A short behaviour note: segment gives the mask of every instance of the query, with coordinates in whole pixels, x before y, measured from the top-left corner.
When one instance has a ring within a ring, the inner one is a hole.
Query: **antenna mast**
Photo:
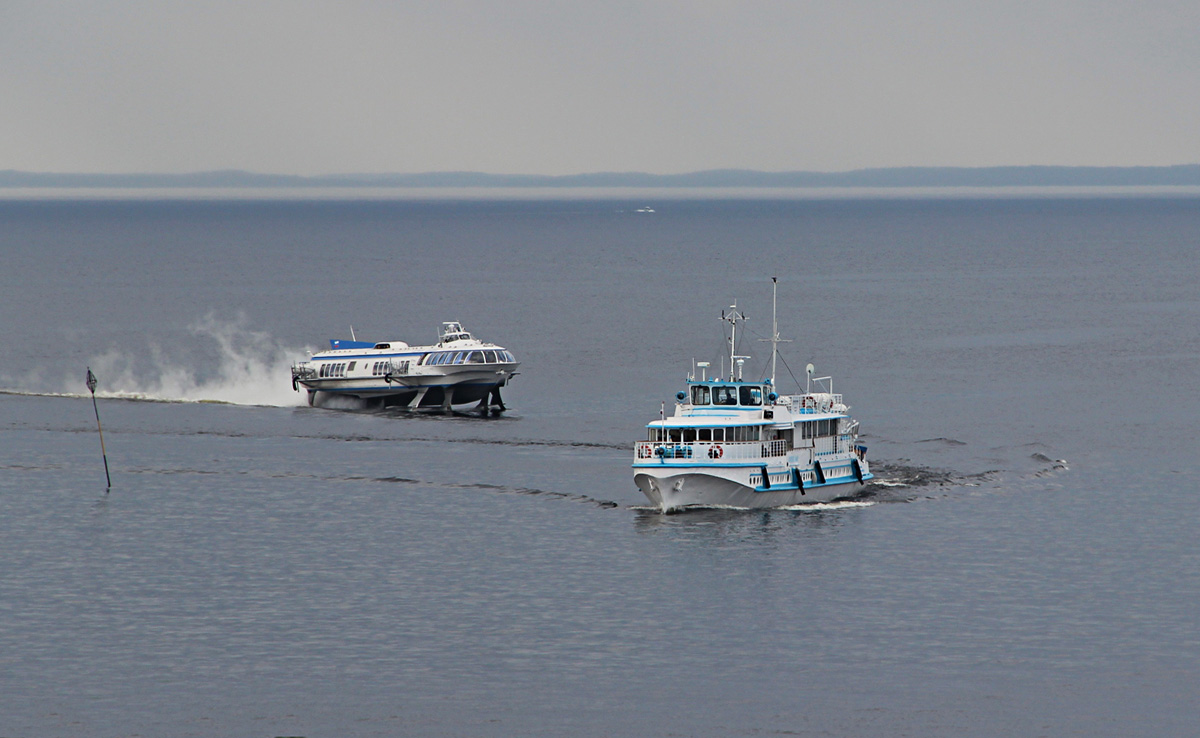
[[[737,364],[737,359],[744,359],[749,357],[741,357],[736,355],[736,326],[738,322],[747,320],[746,316],[737,310],[736,301],[730,306],[728,315],[722,310],[722,320],[729,322],[731,326],[730,349],[730,361],[731,381],[735,380],[733,373]]]
[[[773,293],[772,298],[772,336],[768,339],[758,339],[761,341],[768,341],[772,343],[771,374],[771,383],[774,387],[776,383],[776,373],[778,350],[778,344],[784,342],[791,342],[792,339],[781,339],[779,336],[777,320],[777,277],[772,276]]]

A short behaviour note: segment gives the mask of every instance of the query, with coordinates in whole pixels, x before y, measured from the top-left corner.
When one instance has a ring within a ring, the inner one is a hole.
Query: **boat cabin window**
[[[720,385],[712,387],[712,394],[713,404],[720,405],[737,405],[737,395],[736,388],[731,386],[721,386]]]
[[[744,385],[739,388],[740,404],[746,406],[758,406],[762,404],[762,387],[753,385]]]
[[[484,352],[485,356],[485,363],[497,363],[497,353],[491,350]]]
[[[466,361],[466,363],[484,363],[483,352],[479,351],[474,351],[470,353],[469,357]]]
[[[646,440],[654,442],[689,443],[699,442],[726,443],[782,439],[787,440],[789,448],[793,447],[791,442],[792,434],[791,430],[775,431],[759,426],[735,426],[715,428],[648,428]]]
[[[357,361],[351,361],[347,367],[347,371],[352,371],[355,369]]]
[[[706,405],[710,404],[710,388],[706,385],[693,385],[691,389],[692,401],[692,405]]]
[[[341,377],[345,376],[347,365],[344,363],[325,363],[320,367],[319,374],[319,378]]]
[[[836,419],[826,419],[828,420],[808,421],[800,424],[803,438],[807,439],[825,436],[837,435],[838,424]]]
[[[748,442],[760,440],[760,426],[734,426],[726,429],[725,440],[728,442]]]

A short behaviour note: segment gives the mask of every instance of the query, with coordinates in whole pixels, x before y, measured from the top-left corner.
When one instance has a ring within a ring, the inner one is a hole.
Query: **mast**
[[[777,277],[772,276],[772,283],[773,288],[772,301],[772,334],[770,339],[758,339],[761,341],[768,341],[772,343],[771,369],[771,383],[773,387],[776,383],[776,374],[778,351],[778,344],[782,342],[791,342],[791,339],[781,339],[779,336],[777,320]]]
[[[736,355],[736,326],[738,322],[747,320],[746,316],[737,310],[736,301],[730,306],[728,315],[722,310],[722,319],[731,324],[730,350],[730,381],[741,378],[734,376],[735,367],[737,366],[737,359],[744,359],[749,357],[743,357]]]

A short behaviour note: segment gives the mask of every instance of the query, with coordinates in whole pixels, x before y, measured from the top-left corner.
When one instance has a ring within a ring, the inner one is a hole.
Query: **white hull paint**
[[[642,467],[635,472],[634,482],[650,502],[664,511],[676,511],[692,507],[729,507],[749,509],[773,508],[825,502],[852,497],[863,489],[868,477],[861,483],[854,479],[844,482],[805,486],[802,491],[793,483],[777,482],[769,489],[745,484],[715,470],[687,471],[672,469],[653,470]],[[772,474],[769,469],[769,475],[786,479],[788,474]]]

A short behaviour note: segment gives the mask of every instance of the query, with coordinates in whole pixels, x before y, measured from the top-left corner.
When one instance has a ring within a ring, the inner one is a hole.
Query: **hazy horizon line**
[[[266,187],[720,187],[957,187],[1053,186],[1200,186],[1200,163],[1157,166],[1114,166],[1020,165],[969,167],[913,166],[868,168],[831,172],[797,170],[776,172],[750,169],[711,169],[675,174],[657,174],[645,172],[595,172],[561,175],[503,174],[475,171],[435,171],[412,173],[353,173],[310,175],[273,174],[237,169],[224,169],[177,173],[136,172],[132,173],[40,172],[0,169],[0,188],[94,188],[207,187],[245,188]]]

